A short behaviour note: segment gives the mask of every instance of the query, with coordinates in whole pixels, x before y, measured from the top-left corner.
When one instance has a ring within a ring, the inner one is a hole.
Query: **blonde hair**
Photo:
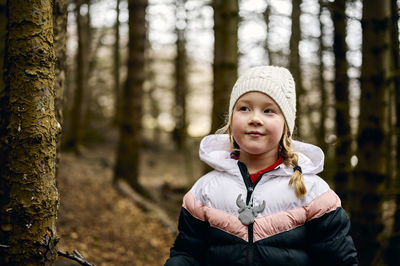
[[[291,146],[292,142],[292,137],[289,132],[288,126],[285,121],[284,127],[284,131],[280,143],[281,149],[279,150],[279,154],[283,159],[284,164],[289,167],[298,168],[298,155],[296,154]],[[302,199],[305,195],[307,191],[304,182],[304,178],[300,169],[295,169],[289,181],[289,186],[292,186],[297,197],[297,198]],[[231,117],[229,117],[228,121],[225,126],[217,130],[215,134],[221,134],[228,133],[229,137],[230,147],[231,152],[235,152],[240,151],[239,147],[233,139],[231,132]]]
[[[298,155],[296,154],[291,146],[292,141],[292,137],[289,133],[285,122],[284,133],[281,139],[280,144],[282,148],[279,152],[280,156],[284,159],[284,165],[294,167],[294,171],[289,181],[289,185],[292,186],[296,195],[300,199],[304,197],[307,191],[304,182],[304,178],[302,174],[301,169],[295,169],[299,166],[298,163]]]

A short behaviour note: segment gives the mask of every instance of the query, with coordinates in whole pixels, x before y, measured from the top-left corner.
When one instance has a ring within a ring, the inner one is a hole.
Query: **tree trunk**
[[[120,23],[119,19],[120,9],[120,0],[116,0],[116,19],[114,28],[115,30],[114,56],[114,76],[115,98],[115,107],[114,122],[117,126],[119,124],[120,108],[119,109],[121,99],[120,82],[120,50],[119,52],[120,46],[120,35],[119,31]]]
[[[387,143],[388,119],[388,95],[390,84],[391,53],[390,46],[390,31],[391,7],[390,0],[381,1],[364,1],[363,7],[362,30],[363,28],[362,51],[361,88],[359,127],[357,142],[358,146],[357,156],[358,163],[354,172],[355,183],[358,185],[353,187],[352,208],[352,226],[355,243],[359,253],[360,265],[370,265],[373,261],[375,255],[381,246],[378,237],[383,228],[382,213],[382,202],[385,180],[388,176],[386,159],[388,155]]]
[[[213,74],[214,78],[213,85],[213,97],[212,120],[211,132],[214,132],[225,124],[226,120],[225,114],[228,112],[229,99],[231,90],[237,78],[238,56],[238,36],[237,32],[239,19],[238,14],[238,0],[228,0],[224,1],[220,0],[213,0],[214,16],[214,35],[215,39],[214,44],[214,55]]]
[[[4,67],[5,58],[7,30],[7,0],[0,0],[0,110],[2,111],[0,114],[0,169],[3,169],[3,164],[5,161],[5,157],[3,157],[6,153],[5,149],[7,141],[6,140],[6,130],[8,122],[8,118],[9,114],[8,109],[8,92],[4,83],[5,77],[5,65]],[[2,186],[0,186],[0,191],[2,190]],[[0,200],[2,198],[0,193]]]
[[[302,0],[292,0],[292,22],[291,26],[290,49],[290,62],[289,67],[294,79],[296,86],[296,100],[299,104],[304,92],[302,85],[301,72],[301,66],[299,50],[299,45],[301,37],[300,20],[300,15],[301,11],[300,7]],[[301,107],[300,103],[297,108],[296,125],[297,129],[295,134],[299,137],[301,137],[301,131],[302,127],[301,122],[301,113],[302,115]]]
[[[318,137],[317,135],[319,147],[327,154],[327,147],[325,139],[326,137],[326,125],[325,127],[327,112],[326,113],[327,99],[327,91],[325,77],[324,79],[325,65],[323,59],[324,53],[326,52],[326,48],[323,42],[324,32],[324,25],[322,21],[322,14],[324,9],[325,1],[323,0],[319,0],[319,21],[320,25],[319,48],[318,52],[319,62],[319,86],[321,95],[320,114],[320,122],[318,128]]]
[[[76,8],[75,12],[76,16],[77,35],[78,46],[76,56],[76,86],[74,94],[72,108],[67,131],[63,144],[65,148],[78,152],[78,147],[82,138],[83,115],[85,110],[84,106],[85,90],[87,90],[88,82],[88,77],[87,73],[88,69],[88,48],[89,36],[87,23],[88,16],[81,16],[81,8],[84,0],[76,0]]]
[[[267,36],[265,40],[264,47],[268,60],[268,64],[270,65],[274,65],[273,55],[269,44],[270,32],[271,32],[270,27],[270,23],[271,9],[272,11],[270,1],[267,1],[267,5],[265,10],[263,14],[264,19],[266,27],[267,27],[266,32],[267,32]]]
[[[123,91],[123,96],[121,100],[122,107],[119,142],[118,143],[117,157],[114,176],[115,181],[121,178],[126,180],[134,189],[143,194],[145,189],[138,183],[139,174],[141,131],[142,105],[142,94],[145,75],[144,69],[145,63],[146,28],[145,13],[146,15],[147,0],[129,0],[128,4],[129,14],[129,35],[128,70],[126,84]]]
[[[398,7],[396,1],[392,1],[391,10],[392,18],[391,16],[392,23],[391,21],[392,28],[391,32],[392,46],[391,44],[392,51],[392,55],[394,79],[394,91],[396,118],[395,135],[395,139],[394,143],[397,148],[394,166],[396,176],[395,176],[393,188],[389,190],[394,192],[395,196],[396,208],[394,216],[394,220],[393,231],[389,243],[386,256],[387,264],[391,266],[400,265],[400,211],[400,151],[400,72],[399,41],[398,37],[399,33],[398,23],[399,19],[398,12]]]
[[[7,0],[0,0],[0,244],[4,244],[12,231],[4,225],[10,224],[5,215],[5,211],[9,202],[9,187],[8,180],[3,177],[3,170],[7,165],[8,143],[7,138],[7,126],[9,123],[9,108],[8,104],[9,100],[9,90],[6,86],[5,82],[6,72],[4,65],[6,54],[5,55],[6,50],[7,16]],[[6,255],[6,249],[0,247],[0,263]]]
[[[157,89],[156,78],[156,74],[153,66],[157,60],[152,53],[151,49],[147,49],[145,54],[146,58],[146,61],[148,65],[148,71],[146,75],[148,80],[149,88],[147,94],[149,105],[149,113],[155,123],[152,129],[152,134],[150,138],[153,143],[158,146],[161,135],[161,129],[157,120],[160,113],[160,109],[158,101],[156,97],[155,97]],[[149,43],[149,39],[147,37],[147,42],[148,42],[146,47],[151,47]]]
[[[66,78],[66,50],[67,28],[67,18],[68,14],[67,7],[67,0],[54,0],[53,9],[54,40],[54,46],[56,58],[55,67],[55,80],[54,84],[55,96],[55,110],[56,118],[58,122],[57,146],[57,150],[60,150],[60,142],[61,130],[63,123],[63,95],[65,86]],[[58,168],[59,158],[60,154],[61,153],[57,152],[57,163],[56,167]]]
[[[7,148],[6,163],[2,170],[1,178],[7,187],[9,202],[1,211],[1,244],[10,247],[0,249],[5,252],[0,257],[0,264],[15,265],[43,265],[53,264],[57,255],[56,245],[57,241],[56,232],[56,215],[58,207],[58,193],[55,180],[56,139],[57,123],[54,106],[55,55],[53,45],[53,31],[52,0],[14,0],[8,2],[8,31],[6,59],[7,74],[6,89],[9,93],[8,109],[10,113],[7,128]]]
[[[184,27],[178,25],[185,25],[182,23],[186,23],[186,17],[179,17],[183,14],[186,16],[185,1],[179,0],[181,1],[176,1],[176,14],[177,20],[176,35],[177,33],[176,50],[177,52],[175,60],[175,78],[176,82],[175,89],[175,104],[173,108],[173,112],[175,119],[175,127],[173,133],[173,138],[179,150],[183,150],[185,144],[186,138],[187,123],[186,122],[186,106],[187,84],[187,75],[186,68],[187,70],[186,49],[186,32]]]
[[[89,80],[92,76],[97,62],[97,57],[96,57],[98,49],[102,46],[102,31],[96,42],[94,42],[94,31],[91,24],[91,6],[92,0],[84,0],[87,7],[87,12],[85,17],[84,15],[84,23],[83,27],[85,36],[83,45],[86,52],[84,57],[85,77],[84,90],[82,106],[83,113],[82,116],[82,122],[80,126],[81,136],[80,136],[82,141],[84,139],[89,129],[91,120],[93,116],[93,112],[91,108],[92,104],[92,88],[90,86]],[[92,43],[96,43],[97,46],[93,47]]]
[[[349,79],[347,75],[348,67],[348,63],[346,57],[347,50],[346,37],[346,27],[347,21],[345,12],[346,8],[346,0],[337,0],[331,5],[333,6],[332,19],[334,26],[334,43],[333,47],[335,59],[335,80],[334,84],[335,98],[335,106],[336,114],[335,118],[336,124],[336,130],[337,140],[335,150],[335,155],[336,167],[334,177],[335,190],[340,197],[345,208],[349,210],[348,201],[348,188],[352,170],[350,165],[351,151],[351,145],[352,139],[350,126],[349,101]]]

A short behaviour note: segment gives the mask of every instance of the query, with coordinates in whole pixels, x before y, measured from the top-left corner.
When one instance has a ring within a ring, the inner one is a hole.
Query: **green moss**
[[[8,180],[10,188],[9,216],[12,231],[7,241],[12,248],[8,249],[5,257],[0,260],[17,265],[41,265],[54,262],[57,253],[55,248],[57,241],[55,225],[58,201],[58,194],[55,184],[55,135],[57,131],[57,123],[54,112],[54,70],[55,58],[53,44],[52,1],[28,0],[30,1],[15,0],[9,1],[8,48],[7,58],[10,82],[9,89],[9,98],[10,120],[8,125],[9,133],[8,138],[10,150],[8,154],[8,165],[7,177],[2,177]]]

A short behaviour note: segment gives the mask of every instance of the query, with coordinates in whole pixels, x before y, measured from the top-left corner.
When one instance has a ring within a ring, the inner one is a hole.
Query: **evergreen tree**
[[[6,43],[6,80],[4,88],[0,113],[9,112],[6,119],[2,118],[1,129],[3,139],[1,143],[2,157],[0,177],[2,188],[0,239],[2,253],[0,257],[0,265],[46,265],[53,264],[57,255],[56,218],[59,197],[56,186],[55,173],[57,121],[55,115],[54,104],[55,56],[53,34],[53,19],[52,0],[14,0],[8,2],[8,33]]]
[[[88,100],[86,96],[88,88],[89,53],[90,51],[89,47],[90,37],[90,0],[75,0],[75,10],[77,33],[77,43],[78,41],[76,56],[76,74],[75,78],[76,85],[68,127],[66,131],[65,137],[63,140],[63,146],[68,149],[78,152],[78,148],[81,143],[83,132],[84,123],[83,120],[86,108],[85,105]],[[81,10],[84,4],[87,4],[87,14],[83,16]]]
[[[340,197],[344,206],[349,210],[348,201],[348,194],[347,194],[351,169],[350,161],[351,155],[351,145],[352,139],[350,127],[349,100],[349,79],[347,75],[348,65],[346,54],[348,50],[346,42],[346,27],[347,21],[345,12],[346,8],[346,0],[336,0],[332,5],[333,7],[332,18],[334,25],[334,43],[333,47],[335,60],[335,80],[334,84],[335,98],[335,106],[336,114],[335,118],[336,124],[336,132],[337,140],[335,150],[335,155],[336,167],[334,176],[335,190]]]
[[[66,51],[67,29],[67,19],[68,15],[67,6],[67,0],[54,0],[53,8],[54,42],[54,46],[56,58],[55,67],[55,80],[54,84],[55,96],[55,110],[56,118],[58,122],[57,131],[57,150],[60,150],[61,143],[60,140],[63,122],[63,97],[66,80]],[[57,152],[57,165],[58,167],[59,157],[61,153]]]
[[[238,0],[213,0],[214,16],[214,55],[213,74],[214,78],[213,85],[213,97],[212,120],[211,132],[213,133],[225,124],[225,114],[228,109],[230,93],[233,86],[237,78],[238,56],[238,25],[239,21],[238,10]]]
[[[114,123],[118,125],[119,121],[120,111],[120,107],[119,109],[121,99],[120,80],[120,29],[119,31],[120,25],[119,17],[120,15],[120,0],[116,0],[116,19],[114,27],[115,31],[114,55],[114,73],[113,71],[114,77],[115,97],[114,118]]]
[[[121,120],[119,124],[119,138],[117,152],[117,156],[114,174],[114,180],[123,179],[127,181],[132,187],[139,192],[144,194],[145,191],[138,181],[139,175],[140,152],[141,136],[142,101],[143,85],[145,78],[145,74],[144,70],[145,62],[146,28],[146,16],[147,0],[129,0],[128,4],[129,14],[129,32],[128,57],[127,68],[128,70],[126,83],[123,89],[121,101]]]
[[[358,163],[354,172],[354,180],[357,185],[353,187],[353,192],[351,212],[353,236],[359,255],[360,265],[373,265],[374,257],[379,250],[381,244],[378,237],[383,230],[382,211],[382,201],[385,181],[388,177],[387,162],[388,151],[387,147],[388,117],[387,118],[389,104],[388,97],[390,82],[391,56],[390,39],[391,0],[381,1],[363,1],[362,27],[363,34],[362,47],[361,90],[359,125],[357,141],[358,147],[357,153]]]
[[[396,123],[394,135],[395,135],[395,139],[394,143],[397,143],[396,157],[394,165],[395,177],[393,184],[389,189],[389,191],[393,191],[395,196],[396,210],[395,208],[393,231],[389,240],[389,244],[387,248],[386,259],[387,264],[391,266],[400,265],[400,253],[398,252],[400,249],[400,168],[400,104],[400,72],[399,39],[398,40],[399,32],[398,23],[399,19],[398,12],[398,7],[396,2],[392,0],[391,11],[391,23],[392,27],[391,34],[392,46],[391,44],[392,52],[391,56],[393,65],[392,70],[394,82],[394,93],[396,117]]]
[[[301,66],[299,50],[299,45],[301,37],[300,20],[301,9],[300,8],[302,0],[292,0],[292,16],[291,14],[292,21],[291,27],[290,48],[290,55],[289,68],[293,76],[296,86],[296,101],[300,104],[300,100],[304,93],[304,90],[302,85],[301,70]],[[297,114],[296,121],[297,131],[296,133],[298,137],[301,137],[301,131],[302,127],[301,114],[302,114],[301,105],[299,104],[297,108]]]
[[[187,127],[186,116],[186,97],[188,89],[187,78],[187,68],[186,41],[186,24],[186,19],[185,0],[180,0],[175,2],[176,8],[176,13],[177,23],[175,31],[177,36],[176,45],[175,72],[175,104],[173,108],[173,113],[175,120],[175,127],[173,133],[173,138],[179,150],[183,150],[185,144]]]

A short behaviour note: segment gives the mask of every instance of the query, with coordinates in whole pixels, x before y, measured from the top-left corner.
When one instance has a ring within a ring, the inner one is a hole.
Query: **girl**
[[[358,265],[356,250],[349,234],[350,222],[346,213],[341,206],[340,199],[317,174],[323,170],[324,153],[317,146],[292,140],[296,110],[295,84],[291,75],[286,68],[271,66],[259,66],[251,69],[238,79],[232,90],[230,101],[228,124],[219,131],[229,134],[210,135],[204,138],[200,145],[200,158],[215,169],[198,180],[184,198],[178,226],[179,233],[165,265],[354,265]]]

